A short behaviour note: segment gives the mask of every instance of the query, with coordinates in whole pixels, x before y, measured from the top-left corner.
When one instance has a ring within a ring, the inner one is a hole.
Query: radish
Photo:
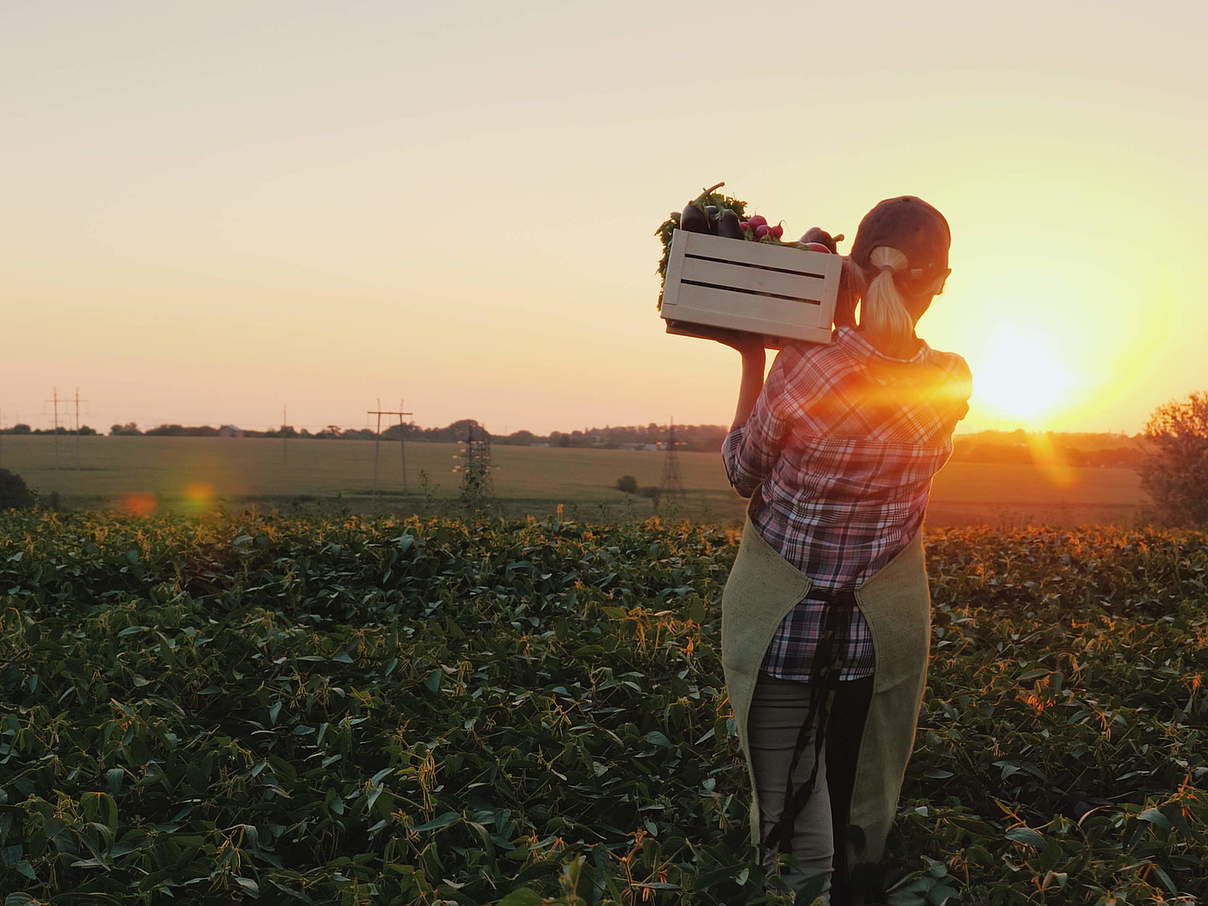
[[[778,224],[769,228],[772,236],[778,240],[780,240],[784,232],[784,228],[782,224]]]
[[[762,239],[770,234],[770,229],[765,222],[755,227],[754,232],[757,239]]]
[[[761,215],[757,214],[748,218],[748,223],[751,229],[756,230],[759,226],[763,226],[767,225],[767,219]]]

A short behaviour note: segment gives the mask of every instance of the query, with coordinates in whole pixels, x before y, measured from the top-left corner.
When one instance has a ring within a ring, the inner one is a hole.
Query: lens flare
[[[1054,445],[1049,434],[1037,432],[1028,432],[1026,438],[1033,460],[1044,476],[1054,485],[1065,487],[1073,485],[1075,481],[1075,475],[1073,469],[1060,449]]]
[[[151,515],[156,511],[158,504],[157,498],[153,494],[146,492],[133,492],[124,496],[119,502],[119,508],[124,512],[132,515],[145,517]]]
[[[212,485],[202,482],[192,482],[185,485],[183,493],[185,509],[191,513],[201,513],[210,510],[214,503],[214,491]]]

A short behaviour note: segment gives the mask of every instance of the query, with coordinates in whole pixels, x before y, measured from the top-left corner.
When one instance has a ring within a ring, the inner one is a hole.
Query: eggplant
[[[680,218],[679,228],[686,231],[701,233],[712,233],[710,222],[705,212],[693,202],[688,204],[682,211]]]
[[[717,224],[717,234],[719,237],[742,240],[745,236],[738,215],[733,211],[729,209],[722,209]]]
[[[705,212],[708,219],[710,233],[717,234],[718,207],[715,205],[707,205],[705,208]]]
[[[832,237],[828,232],[818,227],[811,227],[800,239],[800,243],[818,242],[830,249],[831,253],[837,253],[837,243],[845,238],[842,233]]]

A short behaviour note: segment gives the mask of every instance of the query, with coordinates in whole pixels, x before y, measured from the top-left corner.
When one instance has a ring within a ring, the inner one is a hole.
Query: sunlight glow
[[[969,358],[973,376],[973,405],[987,407],[1000,417],[1013,418],[1028,427],[1037,427],[1062,406],[1068,406],[1076,381],[1051,335],[1013,324],[1000,324],[991,331],[982,350]]]

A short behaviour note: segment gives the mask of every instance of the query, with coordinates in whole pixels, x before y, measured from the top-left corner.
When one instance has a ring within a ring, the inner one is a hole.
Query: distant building
[[[244,437],[244,431],[236,425],[227,425],[222,425],[218,431],[218,436],[223,437]]]

